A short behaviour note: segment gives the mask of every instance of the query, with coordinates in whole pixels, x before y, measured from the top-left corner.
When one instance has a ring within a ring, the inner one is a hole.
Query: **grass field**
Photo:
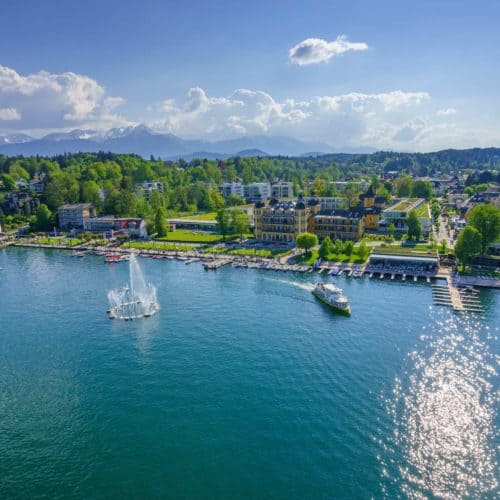
[[[43,237],[36,239],[37,243],[48,245],[55,245],[74,246],[79,245],[85,243],[85,240],[81,239],[73,238],[69,238],[47,237]]]
[[[178,244],[163,242],[156,241],[150,242],[145,242],[139,241],[137,242],[127,242],[120,246],[123,248],[130,248],[146,250],[162,250],[185,251],[190,251],[199,247],[192,245]]]
[[[212,243],[222,241],[222,236],[218,234],[207,233],[198,231],[195,231],[180,229],[168,232],[167,236],[156,240],[161,241],[174,241],[196,243]]]
[[[204,252],[211,253],[224,253],[234,255],[252,256],[265,257],[275,257],[286,254],[289,250],[279,250],[257,249],[247,249],[243,248],[239,249],[235,249],[212,247],[204,249]]]
[[[180,216],[179,218],[190,220],[211,221],[215,221],[216,219],[216,212],[206,212],[204,213],[200,213]]]

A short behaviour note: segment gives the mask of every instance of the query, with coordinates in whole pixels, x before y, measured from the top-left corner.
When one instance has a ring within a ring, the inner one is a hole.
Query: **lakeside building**
[[[321,240],[328,236],[333,240],[337,239],[346,240],[359,240],[364,232],[364,222],[362,212],[358,209],[352,209],[350,210],[336,210],[329,212],[320,212],[314,215],[313,220],[314,224],[312,230],[318,237]]]
[[[363,221],[365,229],[377,231],[380,226],[380,218],[382,211],[385,207],[385,199],[381,197],[377,197],[373,188],[371,185],[366,192],[360,195],[360,206],[363,212]]]
[[[85,221],[96,216],[96,211],[94,206],[89,203],[79,203],[77,204],[69,204],[63,205],[58,208],[59,224],[60,228],[64,230],[73,229],[84,229],[84,225]]]
[[[267,204],[260,202],[256,203],[254,208],[255,234],[256,239],[260,241],[277,242],[287,242],[291,243],[295,241],[298,234],[308,231],[312,231],[314,227],[314,215],[320,210],[320,206],[315,199],[306,204],[300,197],[297,201],[284,201],[280,202],[274,199]]]
[[[149,201],[153,191],[157,191],[163,194],[164,187],[162,182],[150,181],[144,181],[141,183],[136,184],[136,190],[138,193],[143,195],[145,199]]]
[[[30,216],[38,210],[40,205],[39,199],[30,195],[29,193],[22,191],[16,191],[11,193],[5,197],[1,204],[2,209],[6,214],[15,213],[21,213],[26,216]]]
[[[174,231],[178,229],[185,229],[194,231],[217,232],[217,220],[204,220],[184,218],[168,218],[167,221],[170,231]]]
[[[437,251],[433,250],[423,251],[417,251],[410,248],[405,248],[375,247],[371,253],[367,267],[370,266],[381,268],[400,269],[402,273],[403,270],[412,271],[416,270],[430,272],[436,272],[439,267],[439,257]]]
[[[294,194],[293,183],[286,181],[279,181],[272,184],[271,187],[271,194],[272,198],[276,199],[289,198],[293,198]]]
[[[146,224],[144,220],[140,218],[116,218],[113,216],[109,216],[105,217],[92,217],[84,220],[83,225],[83,230],[91,232],[120,232],[128,235],[132,238],[146,238],[147,236]]]
[[[412,210],[416,210],[421,223],[424,234],[428,234],[431,228],[431,223],[429,209],[424,198],[402,198],[397,201],[391,206],[384,210],[383,209],[382,216],[386,225],[394,224],[395,228],[400,231],[406,231],[407,227],[406,220],[409,214]]]

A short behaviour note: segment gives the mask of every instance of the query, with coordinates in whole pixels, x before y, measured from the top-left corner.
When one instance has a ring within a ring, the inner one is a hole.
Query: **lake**
[[[499,292],[487,289],[480,294],[485,313],[478,315],[459,315],[446,308],[433,306],[431,288],[428,284],[374,279],[336,278],[225,267],[216,271],[205,271],[201,265],[139,258],[144,275],[157,287],[161,311],[152,317],[130,322],[107,319],[107,292],[128,280],[128,263],[105,264],[103,257],[71,258],[65,251],[10,249],[0,251],[0,393],[0,497],[101,498],[393,498],[399,496],[494,497],[498,494],[499,380]],[[311,295],[312,283],[322,280],[338,284],[348,296],[353,312],[349,319],[335,314]]]

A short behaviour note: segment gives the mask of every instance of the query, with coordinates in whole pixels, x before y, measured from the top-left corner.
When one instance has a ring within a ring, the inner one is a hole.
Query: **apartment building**
[[[60,228],[64,230],[73,229],[84,229],[84,224],[86,220],[96,216],[96,211],[94,206],[89,203],[79,203],[77,204],[71,204],[63,205],[58,208],[59,224]]]
[[[255,235],[256,239],[261,241],[278,242],[294,242],[298,234],[308,231],[312,231],[314,224],[313,217],[319,211],[320,207],[315,200],[305,203],[302,198],[297,201],[286,201],[280,202],[273,200],[268,204],[261,202],[255,203],[254,213]]]

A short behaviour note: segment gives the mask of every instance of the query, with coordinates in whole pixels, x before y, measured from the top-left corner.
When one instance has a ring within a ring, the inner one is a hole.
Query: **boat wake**
[[[295,281],[285,280],[273,278],[267,278],[267,277],[263,279],[265,279],[270,281],[277,282],[285,284],[311,292],[314,290],[315,284],[307,283],[303,283]]]
[[[109,319],[119,319],[127,321],[145,317],[149,317],[155,314],[159,311],[159,305],[156,294],[156,288],[150,283],[145,281],[144,276],[135,255],[131,254],[129,262],[129,284],[118,289],[108,291],[108,298],[110,306],[108,313]]]

